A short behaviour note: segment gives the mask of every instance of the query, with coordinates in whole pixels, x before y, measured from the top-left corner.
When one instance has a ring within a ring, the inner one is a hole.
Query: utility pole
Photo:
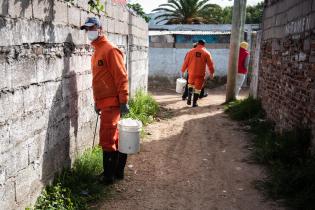
[[[233,12],[232,21],[232,29],[230,41],[230,49],[229,58],[228,71],[227,82],[226,99],[226,103],[231,102],[229,101],[235,100],[235,91],[236,75],[238,68],[239,50],[240,44],[241,30],[242,20],[242,16],[245,14],[242,14],[246,11],[241,9],[246,6],[246,0],[234,0]]]
[[[246,40],[244,40],[244,34],[245,32],[244,27],[245,29],[246,14],[246,8],[247,0],[243,0],[244,2],[241,6],[241,35],[240,40],[241,42]]]

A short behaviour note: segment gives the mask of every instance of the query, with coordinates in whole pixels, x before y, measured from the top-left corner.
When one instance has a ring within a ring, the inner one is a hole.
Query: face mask
[[[98,31],[88,31],[87,34],[89,40],[92,41],[96,40],[97,39],[99,35]]]

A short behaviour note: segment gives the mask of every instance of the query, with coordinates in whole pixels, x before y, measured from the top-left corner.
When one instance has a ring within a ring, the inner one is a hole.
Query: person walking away
[[[193,49],[189,51],[186,57],[182,67],[181,72],[184,73],[187,69],[188,71],[189,76],[188,83],[188,96],[187,105],[191,105],[192,95],[193,97],[193,102],[192,106],[196,107],[198,106],[197,101],[199,97],[205,81],[206,66],[208,66],[208,69],[210,73],[210,78],[213,79],[214,77],[214,65],[210,52],[207,51],[205,47],[205,43],[207,43],[203,40],[199,40],[196,48]]]
[[[107,38],[103,35],[102,28],[98,19],[94,17],[89,17],[81,28],[81,30],[85,30],[94,50],[91,62],[92,66],[92,86],[96,113],[101,115],[100,129],[99,133],[100,139],[100,145],[103,151],[103,165],[104,171],[102,175],[102,180],[104,184],[112,184],[115,179],[124,179],[124,170],[128,155],[118,152],[118,142],[119,144],[117,124],[121,117],[129,112],[128,101],[128,80],[127,71],[126,71],[122,53],[116,46],[109,42]]]
[[[239,55],[238,68],[238,72],[236,78],[236,90],[235,88],[236,93],[236,97],[238,97],[239,93],[247,75],[248,71],[247,67],[249,62],[249,53],[247,49],[248,49],[248,43],[246,42],[241,42],[240,45]]]
[[[183,76],[183,79],[184,77],[187,81],[187,83],[186,83],[184,91],[182,96],[182,100],[186,100],[188,96],[188,86],[189,74],[186,72],[188,71],[186,71]],[[208,96],[208,93],[205,93],[205,88],[203,85],[203,87],[200,94],[199,99],[203,98]],[[193,48],[196,48],[197,47],[197,43],[194,43],[193,46]],[[188,51],[185,57],[186,58],[188,53],[190,52]]]

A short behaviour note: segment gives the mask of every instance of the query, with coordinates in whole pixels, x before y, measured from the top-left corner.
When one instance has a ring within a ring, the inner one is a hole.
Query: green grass
[[[232,102],[231,102],[225,106],[225,112],[228,113],[231,118],[235,120],[248,120],[254,118],[262,117],[264,115],[263,112],[260,101],[256,100],[251,97],[249,97],[243,100],[236,100]]]
[[[83,153],[75,162],[72,169],[65,169],[62,173],[57,175],[52,185],[46,187],[37,201],[33,208],[28,208],[31,209],[38,210],[43,209],[60,210],[74,210],[87,209],[88,203],[96,200],[101,197],[105,197],[109,195],[110,189],[106,188],[98,182],[98,176],[102,171],[102,149],[98,147],[93,149],[90,149]]]
[[[124,117],[129,118],[140,120],[144,124],[142,125],[146,125],[152,122],[156,116],[159,110],[159,105],[151,95],[141,90],[139,90],[138,92],[137,90],[135,97],[131,99],[129,103],[130,109],[130,110],[129,114]]]
[[[311,133],[309,129],[305,128],[297,128],[290,131],[286,131],[281,134],[274,131],[274,123],[268,121],[264,119],[264,113],[259,102],[251,98],[240,101],[235,101],[226,106],[226,112],[234,119],[239,120],[250,126],[250,130],[255,136],[251,143],[253,148],[252,153],[252,157],[257,163],[265,165],[268,169],[267,177],[263,180],[257,180],[256,185],[260,189],[269,197],[276,200],[281,200],[288,208],[307,210],[315,209],[315,184],[314,180],[315,174],[315,156],[310,152],[311,144]]]

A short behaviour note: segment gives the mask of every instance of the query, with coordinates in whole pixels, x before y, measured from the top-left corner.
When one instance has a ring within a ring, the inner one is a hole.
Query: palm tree
[[[166,25],[167,24],[190,24],[211,23],[215,23],[216,21],[204,16],[204,15],[208,9],[214,6],[213,4],[208,4],[209,0],[168,0],[168,3],[159,5],[159,8],[152,10],[156,12],[161,12],[163,13],[154,18],[159,21],[157,23],[164,21],[167,21]]]

